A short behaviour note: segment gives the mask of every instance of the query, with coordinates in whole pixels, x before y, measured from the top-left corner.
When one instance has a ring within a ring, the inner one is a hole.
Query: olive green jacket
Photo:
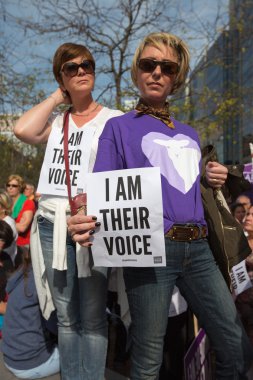
[[[248,242],[241,225],[236,220],[230,212],[227,205],[225,198],[230,201],[234,201],[237,196],[250,188],[250,183],[244,179],[243,172],[244,165],[225,165],[228,169],[228,177],[225,186],[222,187],[221,192],[213,189],[206,182],[204,173],[206,165],[208,161],[218,161],[214,147],[210,145],[202,149],[202,172],[201,189],[203,205],[208,228],[208,240],[215,259],[229,288],[231,287],[230,271],[232,267],[247,257],[251,252]]]

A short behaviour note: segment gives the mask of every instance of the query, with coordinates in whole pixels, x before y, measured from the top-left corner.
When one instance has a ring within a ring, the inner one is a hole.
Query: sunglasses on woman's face
[[[7,184],[6,187],[9,188],[10,187],[17,188],[20,186],[16,184]]]
[[[80,67],[86,72],[84,73],[90,74],[94,72],[95,70],[95,65],[93,61],[87,60],[85,60],[78,64],[74,62],[68,62],[63,65],[61,71],[62,72],[68,77],[72,77],[76,76]]]
[[[154,71],[159,64],[162,74],[163,74],[168,76],[177,74],[179,70],[179,65],[175,62],[169,61],[167,60],[161,61],[148,58],[143,58],[138,61],[138,66],[142,71],[150,73]]]

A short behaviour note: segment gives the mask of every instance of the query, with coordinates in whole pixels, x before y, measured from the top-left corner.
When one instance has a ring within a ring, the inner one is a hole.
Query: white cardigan
[[[37,220],[38,216],[43,214],[43,211],[49,212],[54,221],[53,242],[53,268],[59,270],[67,270],[66,255],[67,216],[69,213],[69,205],[67,200],[59,203],[49,199],[40,201],[40,206],[36,213],[32,224],[30,242],[32,262],[35,280],[40,306],[43,315],[47,320],[50,316],[51,312],[55,309],[48,283],[42,251],[38,225]],[[89,264],[89,249],[76,244],[76,259],[78,271],[78,277],[87,277],[91,275]]]

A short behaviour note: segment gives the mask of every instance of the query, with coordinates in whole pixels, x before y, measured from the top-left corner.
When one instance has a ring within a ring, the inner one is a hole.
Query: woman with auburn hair
[[[33,201],[28,199],[23,193],[25,187],[25,183],[22,177],[18,175],[14,174],[8,177],[6,185],[6,189],[8,194],[12,200],[12,210],[11,217],[15,220],[16,226],[18,233],[17,246],[23,246],[28,248],[30,243],[30,234],[31,226],[33,219],[35,211],[35,205]]]
[[[67,189],[65,181],[66,173],[63,149],[63,133],[68,125],[68,149],[72,197],[86,190],[86,174],[93,169],[99,137],[107,120],[112,117],[122,114],[122,112],[105,107],[94,100],[92,94],[95,83],[95,61],[89,50],[83,45],[72,43],[64,43],[56,50],[53,60],[53,73],[59,87],[42,102],[24,114],[18,121],[14,129],[16,136],[29,144],[48,143],[37,189],[41,196],[38,203],[38,210],[34,221],[31,242],[31,250],[37,288],[43,313],[47,318],[55,306],[57,313],[61,376],[62,380],[103,380],[107,348],[107,327],[106,308],[108,268],[94,267],[91,252],[87,249],[75,244],[71,235],[67,233],[67,218],[71,215]],[[96,222],[96,217],[84,216],[84,227],[91,228],[89,237],[101,223]],[[68,105],[68,119],[64,119],[64,112],[55,112],[58,105]]]

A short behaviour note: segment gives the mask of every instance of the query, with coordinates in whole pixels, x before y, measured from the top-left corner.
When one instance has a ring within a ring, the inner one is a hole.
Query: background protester
[[[10,216],[12,207],[12,200],[5,190],[1,189],[0,190],[0,220],[4,220],[7,224],[8,223],[12,230],[14,239],[13,240],[11,244],[8,248],[5,248],[5,252],[8,253],[11,258],[13,263],[15,263],[15,259],[17,254],[17,248],[16,241],[18,237],[18,235],[16,227],[15,220]]]
[[[243,194],[242,194],[238,196],[235,202],[238,203],[242,204],[244,207],[246,212],[247,212],[251,205],[251,201],[249,197],[247,195]]]
[[[35,186],[33,184],[29,183],[26,182],[25,187],[23,193],[27,198],[27,199],[32,200],[34,200],[35,196]]]
[[[7,297],[6,286],[8,277],[13,270],[14,270],[14,266],[10,256],[6,251],[12,244],[14,240],[13,233],[12,229],[8,223],[3,220],[0,220],[0,339],[2,336],[2,328],[7,305]]]
[[[235,203],[230,206],[230,207],[232,215],[233,215],[238,222],[242,224],[244,220],[246,213],[246,211],[243,204],[239,203]]]
[[[236,301],[236,305],[247,333],[253,346],[253,287],[252,287],[237,296]],[[253,206],[251,206],[246,213],[246,215],[243,224],[250,247],[251,247],[252,253],[247,257],[246,262],[247,271],[253,285]]]
[[[21,248],[24,250],[23,255],[23,264],[9,277],[6,288],[8,296],[7,307],[4,319],[2,334],[3,338],[2,347],[3,357],[5,366],[17,377],[21,379],[36,379],[52,375],[59,372],[59,352],[53,336],[48,333],[46,321],[42,318],[36,289],[34,279],[29,252],[27,248]]]
[[[44,316],[48,317],[55,305],[57,311],[59,344],[62,380],[94,379],[99,380],[104,379],[104,374],[107,346],[107,328],[106,305],[108,268],[93,267],[93,262],[88,249],[75,244],[71,235],[67,234],[67,224],[66,219],[70,214],[67,188],[65,182],[65,166],[63,150],[63,112],[52,114],[59,105],[70,105],[68,116],[69,131],[68,144],[72,196],[85,191],[86,185],[86,173],[92,170],[97,150],[98,140],[107,119],[123,113],[103,106],[95,101],[92,96],[95,82],[95,61],[89,50],[85,46],[72,43],[65,43],[58,48],[53,58],[53,72],[59,88],[46,99],[23,115],[18,121],[14,130],[16,136],[25,142],[33,144],[47,142],[47,146],[37,191],[41,194],[39,201],[38,210],[33,226],[33,232],[31,240],[31,249],[34,270],[36,274],[36,283]],[[100,223],[96,223],[96,218],[87,217],[88,226],[93,232]]]
[[[33,201],[27,199],[23,192],[25,185],[23,178],[20,176],[15,174],[8,177],[6,188],[8,193],[12,200],[12,212],[11,216],[13,217],[15,221],[18,234],[17,244],[18,246],[29,247],[30,241],[30,234],[31,226],[33,219],[35,211],[35,205]]]

